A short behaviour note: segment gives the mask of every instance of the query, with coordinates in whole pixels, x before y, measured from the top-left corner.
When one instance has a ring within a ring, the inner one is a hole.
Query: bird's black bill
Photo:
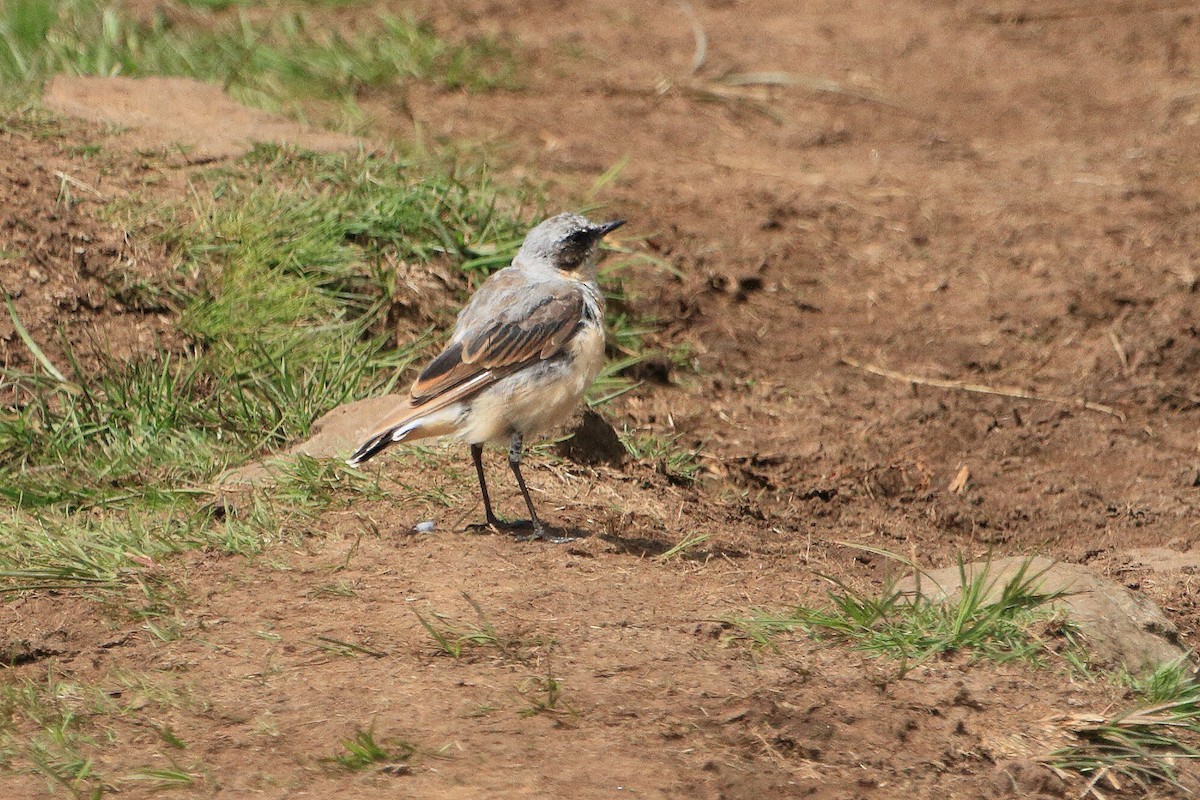
[[[625,224],[626,220],[621,219],[611,221],[599,224],[592,228],[591,232],[597,239],[601,238],[616,229]]]

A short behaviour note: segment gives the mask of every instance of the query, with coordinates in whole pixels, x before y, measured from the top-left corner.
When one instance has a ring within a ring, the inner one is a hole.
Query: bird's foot
[[[537,523],[531,533],[515,537],[515,540],[520,542],[540,540],[552,544],[563,544],[577,541],[580,537],[568,534],[565,530],[556,532]]]
[[[509,533],[520,530],[533,529],[528,533],[520,535],[514,537],[515,541],[521,542],[534,541],[544,541],[551,544],[562,544],[577,541],[580,536],[570,534],[563,530],[552,529],[527,519],[521,520],[508,521],[493,517],[485,522],[467,525],[467,530],[472,532]]]
[[[530,527],[532,523],[528,520],[505,521],[497,517],[491,517],[484,522],[471,524],[466,527],[468,531],[480,533],[489,532],[494,533],[509,532],[524,529]]]

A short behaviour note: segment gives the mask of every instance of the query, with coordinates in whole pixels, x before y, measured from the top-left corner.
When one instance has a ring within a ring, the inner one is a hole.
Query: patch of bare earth
[[[145,188],[161,180],[159,159],[138,157],[125,150],[114,151],[111,134],[96,127],[64,121],[10,120],[0,131],[0,208],[0,293],[10,297],[16,318],[59,371],[70,370],[66,350],[73,352],[86,370],[108,355],[120,359],[176,344],[172,312],[162,290],[173,268],[171,256],[149,236],[130,237],[119,221],[105,218],[100,209],[129,199],[134,192],[153,208],[154,202]],[[36,362],[6,307],[0,314],[0,366],[29,370]]]
[[[481,142],[512,175],[545,179],[563,203],[586,194],[597,176],[628,155],[628,164],[601,196],[681,277],[649,267],[633,277],[638,309],[663,320],[662,344],[693,347],[700,373],[649,371],[647,383],[612,407],[618,421],[703,446],[707,474],[697,487],[679,486],[646,464],[596,469],[531,464],[526,474],[548,517],[588,534],[562,547],[459,532],[479,512],[470,465],[461,451],[385,465],[394,499],[328,513],[304,531],[303,544],[250,562],[201,555],[164,568],[185,597],[169,642],[116,611],[66,595],[24,598],[5,605],[2,625],[27,638],[59,629],[59,654],[13,668],[35,679],[51,670],[102,684],[129,669],[200,698],[194,709],[149,705],[139,720],[168,726],[187,742],[195,795],[494,797],[1061,797],[1068,789],[1026,760],[1058,744],[1056,717],[1074,710],[1099,712],[1128,699],[1060,672],[940,661],[910,670],[799,639],[753,657],[712,620],[753,607],[821,601],[823,572],[865,587],[882,580],[888,562],[836,542],[867,543],[941,566],[962,555],[1039,553],[1090,566],[1160,603],[1192,648],[1200,629],[1195,589],[1200,490],[1200,338],[1195,253],[1200,242],[1200,17],[1187,10],[1132,15],[1102,4],[1078,15],[997,23],[992,4],[743,2],[695,3],[707,55],[694,75],[695,38],[687,16],[673,3],[487,2],[433,8],[443,29],[512,33],[529,53],[523,90],[477,96],[412,90],[406,104],[424,136]],[[373,726],[377,737],[398,736],[419,746],[408,769],[351,775],[325,761],[356,728]],[[515,645],[469,649],[459,660],[438,654],[415,612],[478,623],[465,591]],[[103,752],[97,768],[114,774],[165,756],[152,731],[130,723]],[[785,72],[795,85],[737,88],[720,77]],[[520,507],[498,457],[493,480],[505,510]],[[710,536],[679,560],[653,557],[697,533]],[[13,797],[38,791],[41,778],[5,778]],[[13,195],[53,197],[50,176]],[[984,393],[928,386],[929,379],[988,388]],[[413,536],[412,524],[433,516],[439,530]],[[881,377],[843,359],[911,377]]]

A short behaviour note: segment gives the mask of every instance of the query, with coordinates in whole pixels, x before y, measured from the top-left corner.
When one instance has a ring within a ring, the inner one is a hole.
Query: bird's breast
[[[602,323],[584,320],[578,331],[568,344],[566,351],[569,357],[574,364],[581,382],[580,392],[585,391],[595,379],[603,366],[605,354],[605,335]]]

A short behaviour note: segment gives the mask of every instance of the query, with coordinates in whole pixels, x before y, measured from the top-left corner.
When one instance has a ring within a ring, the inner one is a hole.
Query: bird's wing
[[[485,284],[461,316],[454,336],[446,348],[420,374],[411,389],[411,402],[418,407],[450,395],[467,396],[520,366],[556,355],[570,338],[583,318],[585,303],[581,289],[570,283],[529,285],[520,275],[498,275],[496,283]],[[461,395],[456,389],[469,389]]]
[[[567,282],[531,284],[524,275],[510,268],[494,274],[478,291],[460,315],[455,332],[446,348],[420,373],[408,397],[383,418],[349,461],[358,465],[395,442],[450,433],[454,426],[436,417],[438,411],[470,397],[526,364],[549,358],[560,351],[583,318],[586,306],[582,288]]]

